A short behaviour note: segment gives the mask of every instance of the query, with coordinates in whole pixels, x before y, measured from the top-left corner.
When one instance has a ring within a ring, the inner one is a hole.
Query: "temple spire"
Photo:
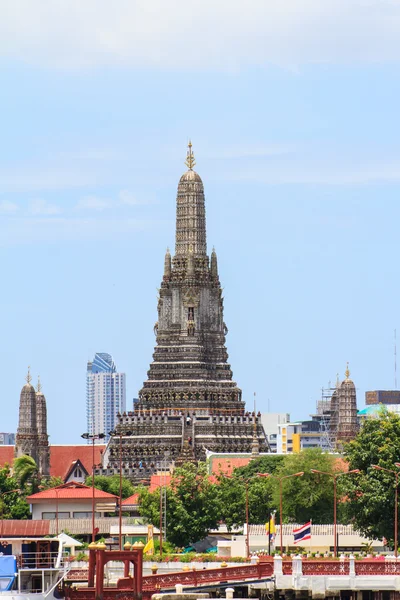
[[[40,374],[38,377],[37,390],[36,388],[37,393],[41,393],[42,388],[40,378]]]
[[[187,156],[185,161],[185,165],[190,169],[188,170],[192,170],[196,163],[192,149],[192,145],[191,140],[189,140],[188,147]]]
[[[28,366],[28,370],[27,374],[26,379],[27,384],[31,385],[32,378],[30,372],[30,366]]]
[[[165,256],[164,267],[164,279],[169,279],[171,275],[171,255],[169,249],[170,248],[167,248]]]
[[[181,262],[176,262],[177,258],[183,255],[186,259],[191,249],[195,258],[205,257],[207,253],[206,242],[205,204],[203,183],[198,173],[193,170],[195,163],[191,142],[189,142],[186,163],[188,170],[181,176],[178,187],[176,210],[176,221],[175,254],[173,261],[174,270],[186,265]]]
[[[218,271],[217,256],[215,250],[214,246],[211,255],[211,266],[210,268],[212,277],[218,277]]]
[[[347,362],[347,365],[345,373],[346,380],[349,380],[350,377],[349,362]]]

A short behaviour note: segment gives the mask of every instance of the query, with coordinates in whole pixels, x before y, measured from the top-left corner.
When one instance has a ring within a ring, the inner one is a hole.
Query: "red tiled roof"
[[[122,505],[138,505],[139,493],[136,493],[134,494],[122,501]]]
[[[6,446],[0,445],[0,467],[2,467],[7,463],[11,466],[14,459],[14,446]]]
[[[50,475],[56,477],[60,477],[64,480],[70,469],[73,462],[80,460],[82,464],[90,475],[92,471],[93,455],[93,450],[92,445],[84,444],[78,445],[50,445]],[[11,465],[14,459],[14,446],[0,446],[0,468],[6,463]],[[101,458],[106,446],[98,444],[94,446],[94,458],[95,464],[101,463]]]
[[[44,500],[57,499],[59,500],[92,499],[92,487],[74,482],[68,483],[33,494],[27,497],[27,500],[34,503]],[[104,499],[113,500],[118,497],[114,495],[95,488],[95,499]]]
[[[236,468],[249,465],[247,464],[254,458],[250,456],[246,457],[212,457],[212,475],[219,475],[220,473],[226,475],[231,475]]]
[[[151,478],[150,483],[149,490],[150,494],[160,487],[165,485],[168,486],[170,485],[171,475],[167,473],[163,475],[152,475]]]
[[[9,536],[20,537],[30,536],[31,537],[40,537],[49,535],[50,531],[50,520],[2,520],[2,535],[5,537]]]
[[[86,444],[79,445],[50,445],[50,475],[56,477],[60,477],[64,480],[73,462],[79,459],[86,470],[90,474],[92,473],[93,453],[92,445]],[[102,454],[107,446],[94,444],[94,460],[95,464],[101,463]]]

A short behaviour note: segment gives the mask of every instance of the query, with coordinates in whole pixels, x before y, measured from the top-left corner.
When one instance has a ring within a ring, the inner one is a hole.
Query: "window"
[[[73,518],[91,518],[92,516],[92,512],[90,511],[84,512],[86,511],[74,511],[73,514]],[[100,512],[95,512],[96,519],[97,517],[98,519],[101,515]]]
[[[42,512],[42,519],[45,520],[52,520],[57,519],[57,512],[53,511],[55,512]],[[61,519],[65,519],[70,518],[70,512],[63,512],[59,511],[58,514],[58,518]]]

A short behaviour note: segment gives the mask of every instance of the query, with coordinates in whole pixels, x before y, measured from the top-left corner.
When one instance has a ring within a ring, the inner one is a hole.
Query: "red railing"
[[[308,561],[304,560],[302,563],[302,572],[304,576],[313,575],[349,575],[349,561],[320,560],[322,561]]]
[[[161,589],[174,589],[175,585],[179,584],[190,587],[195,587],[215,583],[243,580],[259,579],[273,575],[273,562],[265,562],[259,564],[239,566],[176,572],[163,574],[150,575],[143,577],[143,594],[147,597]],[[65,595],[68,600],[92,600],[94,591],[93,588],[78,588],[66,586]],[[104,600],[125,600],[124,596],[125,592],[114,588],[104,588]],[[83,573],[81,569],[69,573],[69,581],[82,580]],[[132,599],[132,594],[130,591],[130,596]]]
[[[166,589],[174,588],[176,584],[181,584],[187,586],[195,587],[209,583],[250,579],[259,579],[265,577],[273,576],[273,563],[261,563],[259,564],[228,567],[222,567],[214,569],[209,569],[188,571],[145,576],[143,579],[143,590]]]
[[[290,560],[288,561],[282,561],[282,569],[283,575],[291,575],[292,573],[292,561]]]
[[[356,575],[400,575],[400,564],[394,561],[388,560],[377,561],[379,560],[364,560],[355,562],[355,569]]]

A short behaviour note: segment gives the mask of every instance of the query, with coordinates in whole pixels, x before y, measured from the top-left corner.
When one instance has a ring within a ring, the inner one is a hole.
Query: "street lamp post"
[[[118,431],[114,430],[109,432],[110,436],[119,436],[119,550],[122,551],[122,439],[123,435],[130,435],[133,433],[130,431]]]
[[[395,504],[394,527],[394,552],[396,558],[398,554],[398,486],[399,472],[382,467],[378,465],[372,465],[372,469],[383,471],[395,475]],[[395,465],[396,467],[400,468],[400,463],[396,462]]]
[[[236,477],[230,476],[232,475],[227,475],[228,478],[233,479],[237,479],[245,483],[245,507],[246,529],[246,558],[248,558],[250,554],[250,546],[249,523],[249,482],[251,478]]]
[[[283,525],[282,512],[283,508],[282,493],[282,486],[283,480],[292,477],[304,476],[304,472],[297,472],[289,475],[281,476],[272,475],[268,473],[257,473],[257,476],[262,477],[273,477],[279,481],[279,486],[280,508],[280,549],[281,555],[283,552]]]
[[[99,439],[103,439],[106,435],[103,433],[93,434],[85,433],[80,436],[84,439],[92,441],[92,543],[96,542],[95,541],[95,485],[94,480],[95,458],[95,440]]]
[[[361,473],[359,469],[356,469],[341,473],[333,473],[325,472],[315,469],[311,469],[311,472],[329,476],[333,478],[334,492],[334,557],[337,557],[337,478],[345,475]]]

